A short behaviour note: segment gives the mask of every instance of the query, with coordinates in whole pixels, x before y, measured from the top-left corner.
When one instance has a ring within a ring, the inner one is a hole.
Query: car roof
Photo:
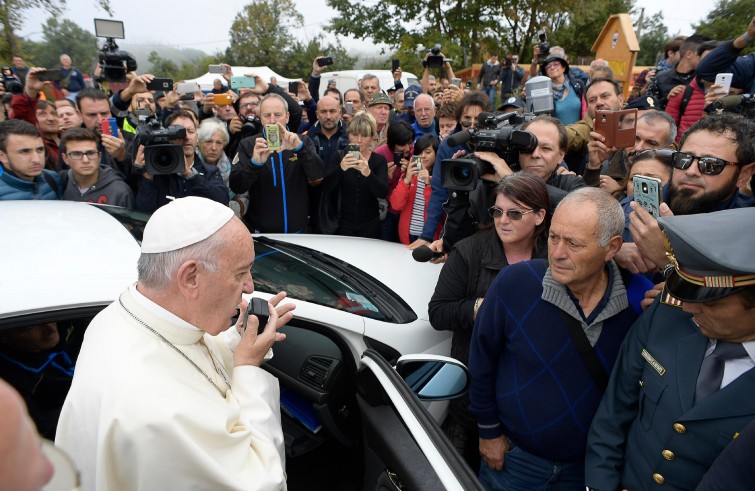
[[[137,280],[136,266],[140,251],[139,244],[122,224],[109,214],[87,203],[60,201],[5,201],[0,204],[0,228],[2,234],[0,248],[0,319],[44,311],[109,304],[129,285]]]

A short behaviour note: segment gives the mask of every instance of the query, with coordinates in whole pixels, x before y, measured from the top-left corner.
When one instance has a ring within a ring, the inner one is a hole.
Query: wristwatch
[[[665,278],[669,278],[675,269],[675,267],[673,263],[667,263],[662,269],[662,273],[664,277]]]

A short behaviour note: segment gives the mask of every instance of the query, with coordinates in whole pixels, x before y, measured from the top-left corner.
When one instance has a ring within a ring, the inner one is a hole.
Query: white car
[[[294,319],[284,329],[288,339],[276,345],[274,358],[262,366],[280,379],[290,489],[373,489],[385,484],[388,489],[482,489],[473,474],[447,441],[432,417],[442,417],[442,407],[429,408],[441,410],[432,415],[418,400],[441,400],[463,391],[468,380],[467,370],[444,357],[450,350],[450,332],[436,332],[429,324],[427,309],[441,267],[415,262],[403,245],[365,239],[307,235],[255,235],[254,296],[267,298],[284,289],[297,306]],[[34,392],[46,388],[32,379],[45,371],[62,371],[63,360],[46,354],[64,347],[73,365],[85,329],[91,319],[136,280],[136,265],[145,216],[116,208],[69,202],[21,201],[0,203],[0,336],[2,341],[10,330],[56,321],[62,343],[29,363],[16,363],[15,352],[0,340],[0,377],[31,382]],[[55,403],[61,404],[67,388],[64,376],[56,387],[55,376],[45,378],[47,392],[42,402],[35,399],[39,394],[22,391],[41,432],[50,437],[56,420]],[[406,355],[414,354],[423,354],[419,362]],[[411,383],[411,390],[399,374]]]

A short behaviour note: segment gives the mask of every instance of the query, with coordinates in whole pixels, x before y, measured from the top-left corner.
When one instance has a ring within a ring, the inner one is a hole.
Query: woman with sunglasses
[[[466,364],[468,360],[470,343],[475,319],[489,285],[502,269],[511,264],[536,258],[547,258],[547,239],[551,215],[550,201],[545,183],[540,177],[531,174],[520,173],[505,177],[495,188],[495,205],[488,210],[494,221],[493,226],[458,242],[452,250],[442,270],[434,293],[429,304],[430,321],[435,330],[453,330],[451,356]],[[476,422],[467,410],[469,400],[465,397],[451,401],[450,414],[442,426],[454,445],[474,470],[478,469],[480,461]]]

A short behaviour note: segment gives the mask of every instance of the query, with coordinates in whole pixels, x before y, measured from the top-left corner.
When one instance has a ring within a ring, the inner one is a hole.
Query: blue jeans
[[[585,490],[584,469],[584,463],[560,463],[541,458],[526,452],[512,443],[510,449],[505,455],[503,469],[499,471],[490,469],[483,459],[480,465],[479,481],[487,491],[581,491]]]
[[[493,110],[495,110],[495,102],[496,94],[497,90],[495,85],[492,86],[490,85],[483,87],[483,90],[488,96],[493,107]]]

